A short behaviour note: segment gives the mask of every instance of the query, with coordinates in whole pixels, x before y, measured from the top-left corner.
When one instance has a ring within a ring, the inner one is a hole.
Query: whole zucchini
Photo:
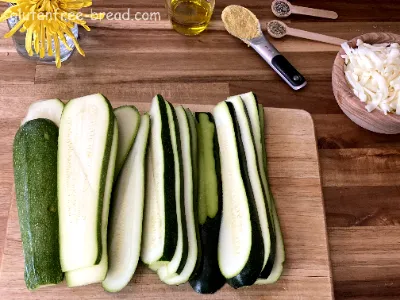
[[[57,159],[58,137],[58,127],[51,121],[47,119],[35,119],[22,125],[15,136],[13,150],[14,172],[17,204],[25,262],[25,281],[28,289],[33,290],[42,286],[56,284],[63,280],[63,275],[60,264],[59,253],[59,228],[57,208]]]

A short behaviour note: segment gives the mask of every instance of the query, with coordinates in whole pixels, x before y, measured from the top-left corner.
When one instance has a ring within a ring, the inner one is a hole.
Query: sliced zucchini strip
[[[251,111],[251,117],[246,108],[241,97],[239,96],[229,97],[227,101],[233,104],[237,121],[239,126],[240,134],[243,144],[246,157],[247,168],[247,172],[249,175],[249,179],[251,183],[251,187],[257,206],[257,210],[263,238],[264,250],[264,254],[263,269],[267,263],[270,253],[271,246],[270,227],[268,218],[267,203],[262,184],[260,174],[258,168],[258,164],[255,146],[250,119],[250,118],[258,117],[258,110],[254,111]]]
[[[198,183],[197,194],[199,199],[203,199],[199,203],[199,224],[201,248],[201,258],[199,261],[199,269],[190,281],[192,288],[197,292],[203,294],[211,294],[216,292],[224,285],[226,281],[225,277],[221,274],[218,264],[218,243],[222,212],[222,200],[221,173],[219,159],[219,149],[217,135],[213,117],[211,113],[196,113],[197,125],[198,149],[198,172],[202,175],[197,178]],[[204,215],[200,215],[200,209]]]
[[[108,265],[107,236],[110,202],[111,194],[114,181],[114,175],[118,144],[118,135],[119,137],[117,121],[114,119],[114,129],[112,146],[106,180],[103,203],[102,224],[102,257],[100,263],[93,266],[71,271],[65,273],[67,284],[70,287],[82,286],[100,282],[104,280],[108,270]]]
[[[62,113],[65,105],[61,100],[57,99],[50,99],[48,100],[43,100],[32,103],[29,107],[27,114],[21,123],[21,126],[30,120],[42,118],[49,119],[59,127]]]
[[[184,198],[183,172],[182,149],[181,147],[180,130],[175,110],[171,104],[167,102],[167,109],[169,124],[171,135],[172,147],[174,156],[175,178],[175,190],[176,212],[178,231],[178,235],[177,244],[174,255],[170,261],[160,261],[155,265],[150,266],[151,269],[159,271],[157,272],[161,280],[164,280],[181,272],[186,262],[188,254],[188,242],[186,224],[185,219]]]
[[[154,97],[151,107],[150,114],[152,126],[149,141],[146,170],[147,170],[145,201],[143,228],[143,237],[141,253],[141,259],[143,262],[156,270],[166,261],[170,261],[173,257],[177,246],[178,236],[178,225],[176,211],[176,182],[175,158],[172,145],[171,134],[169,124],[168,105],[160,95]]]
[[[109,101],[99,93],[72,100],[66,105],[61,118],[58,148],[58,205],[60,236],[60,259],[63,272],[89,267],[99,263],[102,257],[102,220],[104,196],[113,138],[114,126],[114,115]]]
[[[105,290],[112,292],[116,292],[120,291],[128,284],[135,272],[137,267],[140,253],[142,234],[142,226],[145,192],[145,162],[148,139],[150,128],[150,116],[146,114],[141,117],[139,130],[132,149],[129,154],[114,188],[112,204],[110,215],[109,244],[109,269],[106,277],[102,284]]]
[[[256,281],[263,267],[264,257],[264,247],[263,240],[256,203],[251,184],[251,180],[247,168],[247,160],[244,143],[241,138],[239,125],[232,102],[221,102],[215,107],[213,112],[217,130],[220,151],[222,182],[223,198],[223,210],[218,249],[218,259],[221,272],[225,277],[230,285],[236,288],[251,285]]]
[[[267,160],[267,156],[266,149],[264,140],[265,134],[265,126],[264,109],[262,105],[258,104],[259,119],[260,119],[261,136],[263,137],[262,148],[262,159],[264,171],[267,181],[267,198],[272,217],[273,219],[275,236],[276,238],[275,247],[274,260],[271,268],[271,264],[269,261],[267,264],[256,283],[257,284],[271,284],[276,282],[280,277],[282,273],[285,260],[285,251],[282,233],[274,199],[270,188],[268,182]]]
[[[139,129],[140,119],[140,114],[135,106],[122,106],[114,109],[114,113],[117,119],[119,132],[118,149],[115,174],[117,177],[132,147]]]
[[[164,282],[171,285],[179,285],[187,282],[195,270],[199,258],[198,239],[198,227],[197,220],[195,217],[197,213],[197,206],[195,205],[194,184],[194,177],[193,160],[192,156],[193,152],[192,146],[194,137],[191,136],[196,132],[191,132],[189,117],[193,118],[192,114],[188,115],[183,107],[180,106],[176,108],[176,114],[178,122],[181,146],[182,159],[183,187],[184,204],[181,208],[183,212],[183,217],[182,222],[186,223],[185,229],[187,233],[186,237],[188,241],[187,252],[184,256],[186,258],[184,261],[183,267],[174,274],[161,274],[161,268],[159,271],[160,278]]]

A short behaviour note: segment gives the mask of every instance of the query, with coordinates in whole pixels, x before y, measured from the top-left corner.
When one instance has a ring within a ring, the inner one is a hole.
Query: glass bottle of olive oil
[[[178,32],[185,35],[196,35],[200,33],[206,29],[210,21],[214,8],[215,4],[215,0],[166,0],[166,4],[168,9],[169,17],[171,21],[173,28]]]

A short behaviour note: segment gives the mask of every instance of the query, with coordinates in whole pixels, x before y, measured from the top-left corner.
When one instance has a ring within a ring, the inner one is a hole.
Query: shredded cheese
[[[389,113],[395,113],[400,116],[400,47],[398,43],[388,43],[371,45],[360,40],[357,40],[357,48],[352,48],[346,43],[341,44],[346,54],[341,56],[345,61],[345,66],[344,70],[346,80],[352,88],[354,93],[365,105],[366,111],[371,112],[376,109],[380,110],[386,115]]]

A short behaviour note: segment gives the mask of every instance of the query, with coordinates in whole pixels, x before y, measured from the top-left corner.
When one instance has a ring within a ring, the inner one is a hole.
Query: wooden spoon
[[[270,35],[275,38],[281,38],[287,35],[298,37],[311,40],[322,42],[330,44],[339,45],[343,44],[346,40],[321,34],[311,32],[293,28],[289,27],[284,23],[278,20],[274,20],[267,23],[267,30]]]
[[[271,7],[272,11],[276,16],[281,18],[285,18],[292,14],[296,14],[305,15],[324,18],[333,19],[337,19],[338,15],[336,12],[327,10],[317,9],[299,6],[293,5],[287,0],[273,0]]]

